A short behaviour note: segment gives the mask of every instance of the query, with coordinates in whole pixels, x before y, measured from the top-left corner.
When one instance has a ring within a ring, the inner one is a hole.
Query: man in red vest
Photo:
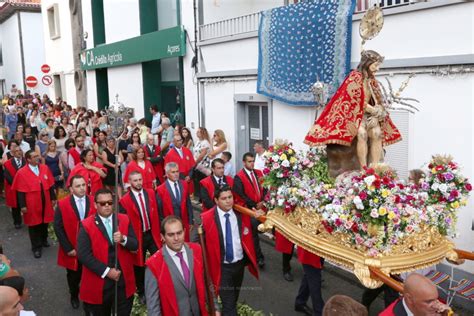
[[[113,205],[113,193],[107,189],[99,189],[94,197],[97,214],[89,217],[82,221],[78,236],[77,249],[78,260],[83,266],[80,290],[80,298],[84,303],[84,309],[87,315],[110,315],[114,308],[115,288],[115,282],[117,282],[117,295],[118,301],[116,315],[130,315],[133,303],[133,298],[135,291],[135,281],[133,265],[135,256],[133,252],[138,251],[138,243],[128,216],[123,214],[114,214]],[[117,267],[115,267],[115,259],[117,255]],[[115,216],[117,216],[118,228],[116,225]]]
[[[201,247],[195,243],[185,243],[184,239],[185,233],[183,224],[180,218],[170,215],[165,218],[161,225],[161,237],[164,241],[164,246],[150,258],[147,261],[147,267],[145,279],[146,285],[147,307],[148,315],[179,316],[203,316],[208,315],[206,308],[203,258]]]
[[[48,234],[48,223],[52,222],[54,218],[54,213],[53,206],[56,202],[56,197],[54,187],[54,179],[47,165],[39,164],[40,158],[39,154],[33,150],[28,150],[25,155],[27,165],[18,170],[14,179],[11,189],[18,192],[18,206],[23,214],[24,222],[28,227],[33,252],[35,258],[40,258],[42,254],[42,247],[49,247],[50,245],[47,240]]]
[[[71,195],[59,200],[56,210],[54,220],[54,228],[59,243],[58,252],[58,258],[57,262],[59,266],[66,268],[67,274],[67,280],[71,298],[70,297],[71,306],[75,309],[79,309],[79,287],[82,271],[82,266],[78,263],[77,256],[77,237],[79,229],[79,223],[89,216],[93,216],[96,212],[92,198],[86,195],[87,188],[85,180],[82,176],[76,175],[71,178],[70,183],[70,191]]]
[[[417,273],[411,273],[404,282],[403,297],[399,298],[378,315],[381,316],[401,316],[416,315],[414,316],[423,315],[447,315],[447,311],[449,311],[449,307],[438,300],[438,291],[435,285],[429,279],[422,275]]]
[[[75,147],[68,150],[68,164],[69,170],[72,170],[77,164],[81,163],[81,159],[80,156],[81,154],[84,149],[84,138],[79,135],[75,137],[75,141],[76,145]]]
[[[312,315],[321,316],[323,311],[324,303],[321,290],[321,272],[323,267],[323,263],[320,257],[309,252],[298,246],[297,251],[298,259],[302,264],[304,273],[295,302],[295,311],[301,312],[307,315]],[[309,308],[306,303],[309,297],[311,300],[314,311]]]
[[[216,294],[220,296],[222,303],[222,314],[236,316],[237,312],[236,307],[243,279],[244,269],[247,265],[250,272],[258,279],[258,271],[252,235],[252,228],[250,217],[236,212],[233,209],[234,202],[233,198],[232,189],[227,185],[217,189],[214,198],[216,206],[210,210],[201,214],[207,249],[207,261],[209,266],[209,270]]]
[[[254,169],[255,157],[253,153],[248,152],[243,155],[243,168],[238,172],[234,178],[234,184],[233,188],[236,198],[236,204],[252,209],[262,210],[264,206],[263,202],[264,198],[264,190],[260,182],[263,176],[262,171]],[[260,223],[257,219],[252,218],[252,232],[257,259],[258,264],[260,268],[263,268],[265,264],[264,257],[260,245],[258,234],[259,233],[257,228]]]
[[[232,189],[233,183],[233,179],[228,176],[224,176],[224,166],[225,164],[223,160],[219,158],[213,160],[211,164],[212,174],[200,181],[201,189],[200,195],[202,200],[202,213],[214,207],[215,206],[214,197],[214,193],[217,188],[226,185],[230,186]]]
[[[130,189],[127,193],[123,195],[119,202],[120,212],[127,214],[135,232],[138,240],[138,252],[135,257],[134,268],[137,290],[140,300],[144,303],[144,279],[145,271],[144,264],[147,251],[152,255],[161,247],[160,230],[160,222],[157,202],[155,193],[152,189],[143,189],[143,178],[141,173],[137,171],[132,171],[127,179],[130,185]]]
[[[167,180],[157,188],[158,197],[162,203],[162,214],[160,214],[160,219],[170,215],[174,215],[182,219],[185,230],[185,241],[189,242],[190,238],[190,234],[193,228],[193,209],[190,198],[188,189],[188,185],[186,181],[180,180],[180,174],[178,165],[173,162],[165,164],[165,169]]]
[[[192,172],[195,165],[195,161],[192,153],[187,147],[183,146],[183,138],[179,135],[175,135],[173,141],[174,146],[168,152],[165,157],[165,165],[171,162],[176,163],[179,167],[179,173],[180,179],[186,181],[190,189],[191,194],[193,191],[193,187],[191,179],[192,177]]]
[[[154,144],[154,134],[147,134],[147,142],[144,146],[145,156],[150,162],[153,166],[156,176],[160,184],[164,182],[164,173],[163,158],[161,155],[161,150],[160,146]]]
[[[11,188],[13,181],[18,170],[26,164],[21,148],[18,146],[16,147],[12,147],[11,153],[13,157],[4,163],[4,175],[5,197],[5,204],[11,208],[14,225],[16,229],[20,229],[22,226],[22,218],[20,209],[17,204],[17,192],[13,191]]]

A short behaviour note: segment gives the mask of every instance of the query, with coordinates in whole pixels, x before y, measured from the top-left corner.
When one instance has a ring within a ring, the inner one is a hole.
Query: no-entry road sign
[[[38,83],[38,81],[36,77],[34,76],[27,76],[25,80],[26,86],[31,87],[29,88],[34,88]]]
[[[43,64],[41,67],[41,71],[44,73],[49,73],[50,69],[50,66],[47,64]]]

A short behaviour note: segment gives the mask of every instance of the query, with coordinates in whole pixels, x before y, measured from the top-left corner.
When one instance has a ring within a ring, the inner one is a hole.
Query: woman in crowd
[[[128,177],[132,172],[137,171],[141,173],[143,178],[143,188],[152,189],[156,189],[156,176],[152,165],[149,160],[145,159],[145,153],[144,148],[140,147],[134,151],[132,157],[133,157],[132,161],[128,164],[125,171],[124,180],[124,187],[129,187],[128,181]]]
[[[213,140],[214,141],[212,150],[209,155],[209,158],[213,159],[217,158],[221,158],[222,152],[224,152],[227,148],[227,144],[224,132],[222,130],[218,129],[214,131]]]
[[[115,168],[117,164],[116,158],[115,154],[116,144],[115,138],[109,136],[106,140],[106,146],[102,152],[102,158],[104,166],[107,168],[107,176],[103,180],[105,187],[113,191],[116,185],[115,180]],[[119,171],[119,175],[118,179],[120,179],[120,168]],[[118,187],[120,193],[120,184]],[[119,160],[118,165],[121,165]]]
[[[99,189],[103,188],[103,184],[102,179],[106,177],[107,169],[101,164],[95,161],[94,152],[90,149],[85,149],[80,156],[82,162],[78,164],[72,169],[68,179],[68,186],[71,178],[75,175],[79,175],[83,176],[86,182],[87,186],[87,194],[93,196]]]
[[[83,137],[84,141],[84,147],[87,148],[92,148],[93,144],[92,140],[87,131],[85,127],[83,127],[79,129],[79,135]]]
[[[63,166],[64,176],[65,179],[67,179],[69,175],[71,170],[69,169],[68,158],[68,151],[76,146],[74,139],[75,138],[70,138],[66,140],[65,145],[65,151],[61,153],[60,158],[61,162]]]
[[[16,131],[17,127],[18,121],[15,108],[11,108],[13,109],[9,109],[9,113],[6,116],[5,121],[5,125],[7,132],[7,139],[10,140],[13,136]]]
[[[46,128],[47,126],[46,122],[47,116],[47,114],[43,112],[41,112],[37,119],[36,123],[38,131],[39,132]]]
[[[64,152],[66,151],[65,144],[66,140],[68,139],[66,131],[63,126],[57,126],[56,128],[55,126],[54,137],[53,139],[56,141],[57,146],[57,150],[60,152]]]
[[[63,187],[64,183],[64,175],[63,166],[61,162],[60,157],[61,153],[57,149],[56,140],[49,140],[47,144],[48,144],[46,152],[42,157],[42,161],[50,170],[53,176],[55,181],[55,185],[56,193],[58,188]]]
[[[48,144],[49,136],[48,132],[46,130],[42,130],[39,134],[39,137],[37,141],[36,142],[35,151],[42,157],[46,153]]]
[[[192,151],[193,151],[194,142],[192,137],[191,132],[188,127],[182,127],[181,130],[181,136],[183,140],[183,145]]]
[[[140,136],[138,132],[134,132],[131,136],[129,145],[127,146],[128,160],[129,161],[133,160],[133,152],[139,148],[141,148],[142,144],[141,146]]]
[[[68,116],[64,115],[62,115],[61,118],[60,122],[60,126],[62,126],[67,132],[68,128],[69,120]]]
[[[54,120],[51,118],[47,118],[46,121],[46,126],[43,130],[47,132],[50,140],[51,139],[54,137],[54,131],[55,129],[54,124]]]
[[[207,129],[205,127],[201,127],[197,129],[196,135],[198,140],[194,146],[193,151],[193,155],[196,163],[196,167],[193,176],[194,185],[195,189],[195,194],[199,199],[200,189],[200,181],[210,174],[210,161],[208,155],[210,152],[211,148],[209,136]]]
[[[36,137],[38,134],[37,122],[39,118],[38,117],[38,111],[35,109],[34,108],[29,118],[29,124],[31,127],[32,132]]]
[[[150,128],[147,125],[145,118],[143,118],[138,121],[138,126],[137,124],[139,135],[140,133],[140,140],[142,144],[146,143],[146,138],[149,132],[150,132]]]
[[[102,162],[102,155],[103,151],[106,147],[106,143],[107,133],[104,131],[100,131],[99,129],[99,131],[97,134],[97,139],[93,147],[94,153],[97,158],[99,162]]]

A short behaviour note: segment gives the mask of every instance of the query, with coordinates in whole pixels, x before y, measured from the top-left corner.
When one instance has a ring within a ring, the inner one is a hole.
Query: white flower
[[[274,155],[272,158],[273,161],[279,161],[279,156],[278,155]]]
[[[431,187],[432,190],[437,191],[439,187],[439,184],[436,182],[434,182]]]
[[[284,167],[289,167],[290,166],[290,162],[287,160],[285,160],[280,164]]]
[[[356,206],[357,209],[361,210],[365,209],[364,208],[361,198],[359,196],[355,196],[357,197],[354,197],[353,201]]]
[[[364,182],[369,186],[371,186],[374,180],[376,179],[374,175],[370,175],[372,176],[369,176],[365,178],[364,177]]]
[[[439,191],[443,193],[446,193],[447,192],[447,188],[448,188],[446,184],[445,183],[441,183],[443,184],[439,185]]]

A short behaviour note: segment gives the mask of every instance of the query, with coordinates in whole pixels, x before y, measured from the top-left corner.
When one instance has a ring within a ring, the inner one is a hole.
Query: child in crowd
[[[230,152],[226,151],[224,151],[221,158],[223,159],[225,163],[224,170],[224,175],[227,176],[234,177],[235,175],[235,168],[232,163],[232,161],[231,163],[232,155]]]

